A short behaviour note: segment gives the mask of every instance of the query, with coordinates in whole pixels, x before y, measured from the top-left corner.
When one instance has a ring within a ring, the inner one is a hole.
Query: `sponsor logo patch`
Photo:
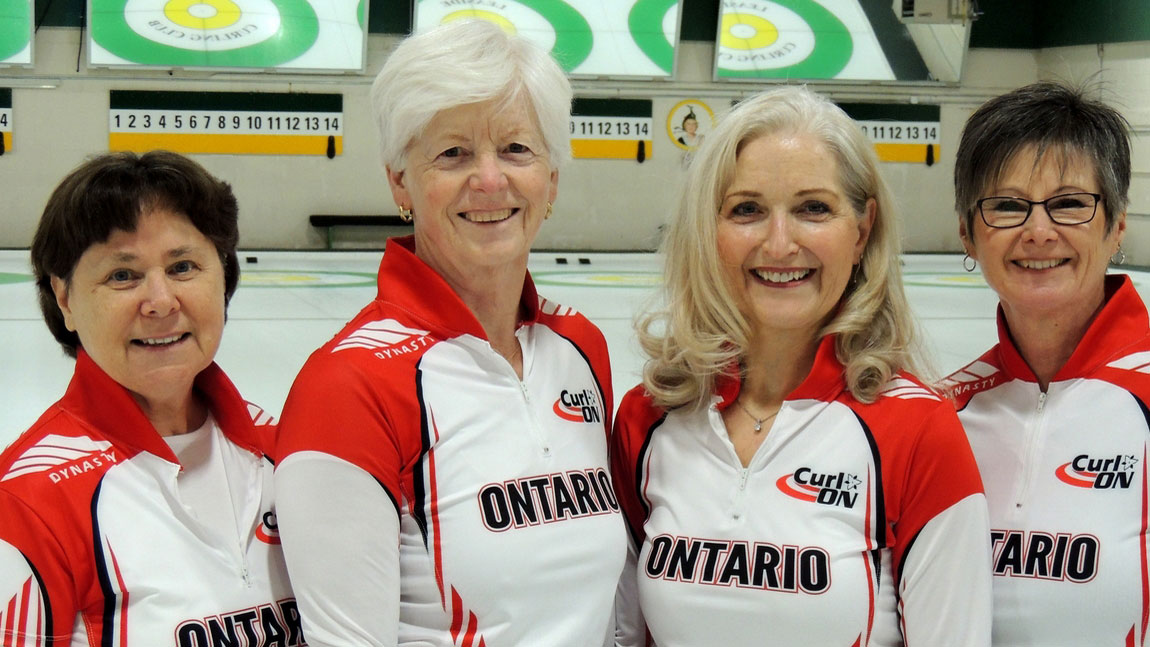
[[[861,479],[856,475],[843,472],[831,473],[819,473],[808,467],[801,467],[791,474],[785,475],[777,480],[776,484],[779,490],[790,497],[809,502],[852,509],[857,501]]]
[[[256,529],[256,538],[269,545],[279,545],[281,542],[278,530],[278,522],[274,511],[269,511],[262,515],[261,522]]]
[[[1139,459],[1132,455],[1118,455],[1107,457],[1092,457],[1086,454],[1081,454],[1055,469],[1055,476],[1065,484],[1081,488],[1096,489],[1129,489],[1134,481],[1134,471]]]
[[[561,419],[573,422],[602,423],[602,413],[599,406],[599,400],[595,393],[587,388],[576,392],[563,389],[553,406],[553,412]]]

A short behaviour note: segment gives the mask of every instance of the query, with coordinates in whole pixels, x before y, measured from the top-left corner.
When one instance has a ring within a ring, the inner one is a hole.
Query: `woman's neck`
[[[207,419],[208,409],[205,403],[192,390],[181,396],[161,399],[146,399],[134,393],[132,395],[149,421],[161,436],[165,437],[183,434],[200,428]]]
[[[1105,302],[1105,295],[1099,295],[1096,307],[1067,313],[1045,313],[1041,315],[1023,315],[1003,304],[1003,311],[1009,333],[1021,356],[1034,373],[1042,391],[1046,391],[1049,384],[1060,369],[1065,365]]]
[[[476,318],[483,329],[493,349],[507,360],[522,378],[522,352],[515,332],[519,321],[521,297],[526,270],[526,266],[518,267],[478,270],[464,281],[451,286]]]
[[[748,401],[759,410],[775,408],[806,379],[813,365],[819,340],[809,333],[789,335],[772,334],[752,340],[745,361],[745,376],[739,396],[744,402]]]

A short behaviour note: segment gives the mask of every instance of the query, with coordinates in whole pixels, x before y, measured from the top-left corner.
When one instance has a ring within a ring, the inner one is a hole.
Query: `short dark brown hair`
[[[1099,189],[1105,200],[1106,231],[1110,231],[1118,216],[1126,211],[1131,173],[1131,152],[1128,121],[1115,109],[1098,100],[1087,97],[1086,90],[1051,81],[1040,81],[994,98],[982,105],[965,123],[957,153],[954,175],[956,210],[969,232],[972,228],[976,202],[991,184],[998,181],[1012,159],[1027,146],[1036,145],[1039,160],[1048,152],[1083,155],[1092,162]]]
[[[56,187],[46,205],[34,236],[31,248],[31,262],[39,294],[40,307],[47,326],[69,356],[75,357],[80,341],[77,333],[68,330],[51,286],[51,277],[57,277],[69,284],[79,259],[90,246],[104,242],[116,231],[134,232],[141,215],[163,209],[183,214],[216,248],[224,268],[225,306],[237,288],[240,273],[236,249],[238,242],[238,205],[230,185],[216,178],[200,165],[184,156],[166,151],[152,151],[142,155],[126,152],[99,155],[76,168]]]

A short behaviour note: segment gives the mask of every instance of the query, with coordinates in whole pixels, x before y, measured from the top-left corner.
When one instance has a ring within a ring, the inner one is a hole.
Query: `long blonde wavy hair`
[[[721,374],[745,363],[752,324],[742,315],[719,262],[716,231],[720,204],[734,177],[738,153],[746,143],[763,136],[780,132],[812,134],[822,141],[836,158],[841,188],[856,214],[861,217],[870,198],[876,200],[875,220],[857,272],[841,298],[840,307],[818,335],[837,334],[836,356],[845,367],[845,382],[856,399],[870,403],[895,373],[903,369],[917,374],[924,365],[915,324],[902,288],[897,227],[891,195],[878,170],[876,153],[857,125],[835,104],[803,87],[782,87],[748,98],[731,110],[702,142],[688,168],[678,196],[678,207],[663,246],[665,265],[663,305],[640,316],[636,323],[640,345],[649,358],[643,370],[643,383],[657,405],[666,408],[707,406]]]

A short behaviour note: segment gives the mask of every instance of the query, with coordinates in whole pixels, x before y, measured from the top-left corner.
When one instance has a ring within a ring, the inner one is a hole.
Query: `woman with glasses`
[[[948,380],[981,471],[990,508],[994,565],[994,645],[1145,645],[1150,607],[1150,582],[1147,575],[1147,459],[1150,454],[1150,340],[1147,311],[1129,276],[1105,274],[1110,261],[1121,262],[1131,162],[1127,121],[1116,111],[1078,90],[1043,81],[990,100],[970,117],[962,135],[955,168],[956,207],[963,246],[1000,298],[997,345]]]

